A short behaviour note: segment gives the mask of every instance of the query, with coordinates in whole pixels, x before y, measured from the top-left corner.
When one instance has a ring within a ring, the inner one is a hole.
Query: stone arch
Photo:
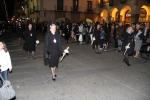
[[[143,23],[148,22],[150,22],[150,6],[144,5],[143,5],[140,10],[140,11],[139,15],[140,13],[139,18],[139,22],[145,22]]]
[[[103,24],[106,22],[108,22],[108,11],[105,9],[103,9],[100,14],[100,23]]]
[[[118,11],[119,12],[118,8],[115,7],[110,10],[111,21],[116,22],[118,21],[118,13],[119,15]]]
[[[132,10],[130,6],[126,5],[121,9],[120,14],[120,21],[126,24],[129,23],[131,23],[131,16]]]

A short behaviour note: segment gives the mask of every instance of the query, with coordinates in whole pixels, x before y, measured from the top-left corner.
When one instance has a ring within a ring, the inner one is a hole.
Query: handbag
[[[15,93],[14,89],[13,89],[11,84],[10,81],[6,80],[3,79],[1,75],[0,76],[0,77],[2,81],[3,84],[1,88],[0,89],[0,100],[9,100],[14,98],[15,97]]]
[[[78,41],[83,41],[82,33],[81,35],[80,33]]]

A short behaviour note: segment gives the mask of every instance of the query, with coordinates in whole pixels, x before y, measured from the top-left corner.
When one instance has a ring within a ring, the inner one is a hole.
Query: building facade
[[[25,11],[27,19],[28,17],[32,19],[35,22],[40,22],[52,20],[62,21],[60,20],[68,21],[66,20],[76,21],[80,21],[84,20],[89,21],[95,21],[93,22],[100,21],[101,23],[112,22],[118,22],[120,21],[124,23],[124,24],[129,23],[136,22],[140,22],[144,23],[146,22],[150,22],[150,4],[149,0],[25,0]]]
[[[104,1],[100,0],[99,0],[100,2],[100,21],[101,23],[110,22],[118,22],[120,21],[124,23],[125,24],[137,22],[143,23],[150,22],[150,0],[102,0]]]
[[[59,20],[57,21],[64,20],[79,21],[87,19],[88,20],[97,21],[99,17],[99,4],[97,0],[25,0],[26,4],[25,9],[27,10],[25,10],[27,17],[31,18],[34,22],[40,22],[52,20]]]

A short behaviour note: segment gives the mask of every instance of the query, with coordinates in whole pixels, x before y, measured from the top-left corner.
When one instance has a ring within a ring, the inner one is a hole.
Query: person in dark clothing
[[[73,31],[74,31],[75,35],[75,40],[78,41],[79,39],[79,27],[76,25]]]
[[[123,45],[124,43],[123,47],[124,57],[123,62],[124,62],[128,65],[126,66],[130,66],[129,61],[129,56],[131,56],[134,52],[134,38],[132,34],[133,30],[132,27],[128,27],[125,34],[124,33]]]
[[[65,30],[65,38],[67,45],[68,43],[68,42],[70,35],[71,31],[68,24],[67,23]]]
[[[124,25],[123,27],[122,22],[119,22],[119,25],[117,31],[116,36],[118,43],[118,51],[120,52],[121,51],[122,43],[122,37],[123,39],[122,35],[124,30]]]
[[[107,48],[109,43],[110,33],[110,29],[109,24],[105,23],[104,27],[105,35],[105,46],[107,50]]]
[[[19,40],[20,46],[22,44],[23,40],[23,25],[22,27],[21,22],[19,22],[17,28],[17,33]]]
[[[55,72],[56,68],[58,68],[59,60],[59,56],[62,52],[63,55],[65,55],[63,48],[62,48],[60,36],[56,28],[56,22],[54,21],[50,21],[48,25],[48,27],[45,37],[44,52],[44,61],[46,66],[48,63],[52,73],[52,80],[55,81],[57,76]]]
[[[16,33],[16,24],[17,23],[13,22],[12,27],[12,32],[15,33]]]
[[[94,31],[93,37],[94,39],[93,46],[95,49],[95,53],[97,53],[101,54],[100,49],[100,33],[101,33],[100,29],[101,27],[99,23],[97,23]]]
[[[118,46],[118,42],[116,37],[118,32],[118,25],[116,24],[114,28],[113,39],[114,37],[114,50],[117,50]]]
[[[30,58],[30,52],[32,52],[32,58],[35,59],[34,54],[35,56],[36,45],[36,41],[37,39],[35,31],[32,27],[32,23],[28,23],[27,27],[28,25],[28,28],[25,32],[25,38],[26,46],[26,50],[28,53],[28,58]]]
[[[43,28],[43,32],[45,36],[47,29],[47,23],[45,21]]]

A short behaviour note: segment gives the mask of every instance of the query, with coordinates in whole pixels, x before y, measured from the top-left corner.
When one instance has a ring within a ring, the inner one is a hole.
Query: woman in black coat
[[[65,38],[67,45],[68,43],[68,42],[70,35],[71,32],[69,28],[69,25],[67,23],[65,30]]]
[[[23,38],[23,25],[22,27],[21,22],[18,22],[17,30],[17,34],[19,39],[20,46],[22,44]]]
[[[131,56],[134,52],[134,36],[132,34],[133,30],[132,27],[128,27],[125,34],[124,33],[123,44],[124,44],[123,47],[124,57],[123,62],[124,62],[129,66],[130,66],[129,61],[129,56]]]
[[[94,43],[93,41],[93,46],[95,49],[95,53],[97,53],[101,54],[100,49],[100,32],[101,34],[100,27],[101,27],[99,23],[97,23],[94,31],[93,38],[95,38]]]
[[[36,40],[37,40],[35,32],[32,27],[32,24],[30,23],[26,26],[28,26],[28,28],[25,32],[25,38],[26,46],[26,50],[28,53],[28,58],[30,58],[30,54],[32,51],[32,58],[35,59],[34,54],[35,54],[36,46]]]
[[[54,82],[57,76],[55,72],[57,66],[58,69],[59,57],[59,56],[62,52],[64,56],[65,54],[63,48],[62,48],[60,36],[56,28],[56,22],[54,21],[50,21],[50,23],[49,23],[47,31],[45,37],[44,52],[44,61],[46,66],[48,63],[52,73],[52,79]]]

